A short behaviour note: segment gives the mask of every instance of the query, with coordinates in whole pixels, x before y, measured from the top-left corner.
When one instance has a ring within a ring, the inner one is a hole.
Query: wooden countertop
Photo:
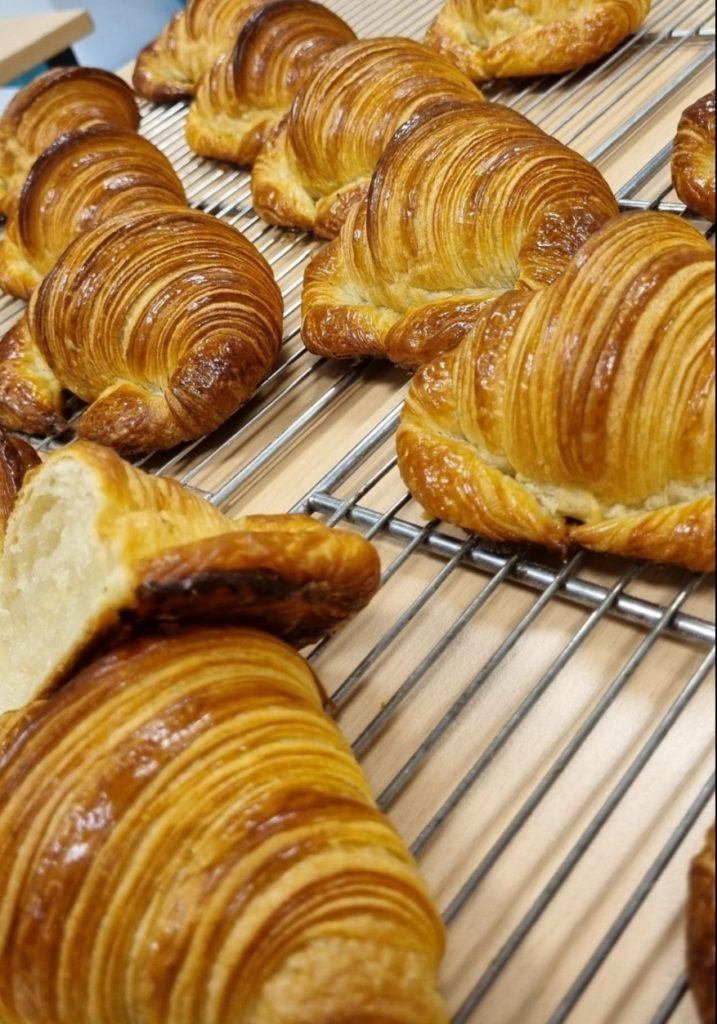
[[[0,19],[0,85],[3,85],[39,64],[60,53],[94,30],[94,23],[88,11],[78,9],[67,11]]]

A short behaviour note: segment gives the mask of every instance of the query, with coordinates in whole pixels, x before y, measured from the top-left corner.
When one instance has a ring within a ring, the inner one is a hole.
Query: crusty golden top
[[[715,222],[715,111],[716,105],[715,90],[693,104],[684,112],[678,128],[673,157],[673,177],[676,191],[688,208]]]
[[[296,95],[315,72],[317,64],[326,54],[356,38],[350,27],[326,7],[311,0],[279,0],[257,9],[245,24],[233,52],[221,56],[200,83],[187,120],[187,138],[190,148],[201,155],[243,164],[252,164],[265,141],[289,110]]]
[[[102,446],[81,441],[54,453],[27,477],[8,524],[7,549],[0,566],[0,713],[49,692],[90,653],[142,627],[192,622],[228,622],[259,626],[299,646],[321,639],[366,606],[380,585],[380,561],[374,548],[359,535],[329,528],[303,515],[254,516],[233,520],[171,478],[147,475]],[[43,644],[28,646],[28,631],[36,617],[43,619]]]
[[[6,213],[10,207],[14,193],[20,188],[35,159],[61,135],[99,124],[109,124],[134,130],[139,126],[140,116],[132,90],[122,79],[108,72],[93,68],[75,67],[56,69],[40,76],[18,93],[9,104],[0,120],[0,213]]]
[[[336,1024],[338,1020],[407,1024],[448,1024],[435,982],[444,941],[441,920],[404,844],[376,807],[364,776],[335,725],[322,711],[319,685],[304,661],[280,642],[264,634],[238,630],[198,630],[176,638],[138,641],[95,663],[47,701],[11,718],[0,746],[0,1013],[6,1024],[108,1024],[141,1020],[147,1024]]]
[[[176,14],[165,27],[159,37],[143,49],[138,58],[133,77],[133,84],[139,94],[156,103],[169,103],[192,97],[199,81],[221,54],[231,52],[238,35],[249,16],[264,4],[267,0],[188,0],[186,9]]]
[[[688,957],[690,982],[700,1013],[702,1024],[715,1024],[715,940],[716,918],[715,895],[715,830],[714,825],[709,833],[704,851],[693,863],[690,878],[690,901],[688,915]]]
[[[412,385],[398,439],[401,469],[410,489],[430,512],[494,538],[533,540],[559,548],[573,539],[590,547],[708,570],[714,567],[714,374],[714,250],[702,235],[686,222],[667,214],[640,214],[615,218],[587,242],[558,281],[536,294],[517,291],[500,298],[479,317],[474,330],[457,349],[423,369]]]
[[[40,460],[33,448],[25,442],[7,435],[0,430],[0,552],[4,538],[6,522],[13,508],[24,478],[28,470],[39,464]]]
[[[0,285],[11,294],[27,299],[76,236],[118,215],[155,206],[187,205],[183,187],[168,159],[150,142],[129,129],[104,125],[95,126],[61,136],[35,162],[25,182],[15,207],[9,216],[4,239],[0,243]]]
[[[427,35],[426,44],[451,57],[461,69],[478,81],[494,78],[528,76],[559,73],[579,68],[609,53],[642,24],[650,10],[652,0],[447,0]]]
[[[447,103],[416,118],[399,131],[379,161],[366,201],[351,211],[337,241],[317,255],[305,273],[303,338],[311,351],[330,356],[384,355],[401,364],[416,365],[457,344],[469,329],[482,305],[508,289],[537,289],[555,280],[586,239],[618,211],[617,201],[598,169],[517,113],[499,104],[479,103]]]
[[[268,222],[309,229],[327,238],[336,236],[350,206],[365,194],[376,164],[397,129],[413,116],[440,101],[480,99],[480,95],[469,79],[443,58],[411,40],[391,38],[352,42],[327,56],[294,102],[290,115],[260,153],[254,168],[253,190],[256,209]]]
[[[281,343],[283,302],[271,269],[255,247],[237,229],[209,215],[186,209],[155,209],[125,215],[76,238],[35,294],[25,318],[0,344],[0,426],[53,433],[62,427],[62,386],[91,404],[77,427],[81,436],[133,452],[167,448],[215,430],[251,396],[274,362]]]

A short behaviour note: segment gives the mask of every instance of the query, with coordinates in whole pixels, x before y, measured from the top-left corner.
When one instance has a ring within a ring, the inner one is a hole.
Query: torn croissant
[[[413,116],[441,101],[481,99],[476,87],[448,61],[412,40],[396,38],[368,40],[349,44],[328,55],[296,99],[289,115],[259,154],[254,167],[253,184],[254,205],[258,213],[271,224],[314,231],[319,237],[335,238],[352,205],[364,198],[379,159],[398,128]]]
[[[690,898],[688,912],[688,962],[690,983],[699,1011],[702,1024],[715,1024],[715,946],[716,942],[715,869],[715,827],[710,830],[704,852],[693,862],[690,874]]]
[[[305,272],[303,338],[310,351],[331,357],[384,356],[403,365],[417,365],[458,344],[485,303],[514,288],[535,290],[557,279],[586,239],[619,211],[617,201],[598,170],[516,112],[498,104],[449,104],[420,116],[400,130],[380,160],[366,200],[350,212],[339,238],[316,256]]]
[[[32,447],[22,440],[8,436],[0,430],[0,552],[2,551],[6,522],[13,508],[24,479],[28,471],[40,464],[40,459]]]
[[[117,76],[103,70],[81,67],[53,69],[34,80],[14,97],[0,119],[0,214],[8,213],[16,196],[37,157],[62,135],[98,124],[108,124],[134,131],[139,127],[140,117],[132,89]]]
[[[313,1024],[344,1021],[389,1024],[447,1024],[448,1018],[436,986],[445,937],[440,916],[403,842],[376,806],[367,781],[336,726],[323,711],[320,685],[304,661],[282,642],[259,632],[234,629],[194,629],[175,637],[135,641],[85,669],[49,699],[0,724],[0,926],[0,1017],[15,1024],[109,1024],[140,1020],[146,1024]]]
[[[175,15],[165,27],[158,38],[146,46],[139,55],[133,74],[133,86],[139,94],[155,103],[164,104],[190,98],[194,95],[196,86],[218,57],[231,51],[242,28],[252,13],[264,5],[267,0],[188,0],[186,8]]]
[[[81,442],[53,454],[26,482],[8,524],[4,555],[0,565],[0,663],[1,693],[0,714],[44,695],[59,683],[87,653],[125,628],[144,623],[193,621],[230,622],[261,626],[299,646],[317,640],[366,605],[378,587],[380,567],[374,548],[359,536],[327,528],[304,516],[251,517],[233,521],[173,480],[150,476],[132,467],[109,449]],[[42,644],[27,643],[38,621],[43,623]]]
[[[673,181],[679,197],[689,209],[714,222],[716,213],[715,208],[716,175],[715,170],[715,113],[716,103],[714,90],[687,108],[681,119],[675,141],[673,160]]]
[[[477,81],[499,78],[555,74],[578,69],[608,54],[640,27],[649,14],[652,0],[447,0],[427,35],[426,44],[452,58],[461,69]]]
[[[200,83],[188,116],[186,131],[189,147],[199,155],[251,166],[262,146],[290,108],[295,97],[314,72],[318,61],[328,53],[355,39],[355,34],[339,17],[320,4],[305,0],[281,0],[258,9],[245,24],[233,53],[220,57]]]
[[[617,217],[589,240],[558,282],[533,295],[518,290],[499,299],[479,317],[474,330],[458,348],[420,370],[412,385],[398,435],[399,465],[409,489],[428,512],[493,539],[535,542],[558,549],[572,542],[613,554],[680,564],[700,572],[714,569],[714,464],[715,452],[714,327],[715,309],[714,250],[698,231],[673,215],[649,213]]]
[[[283,301],[269,264],[238,230],[211,216],[192,210],[153,208],[149,211],[124,215],[76,238],[34,295],[25,317],[0,343],[0,425],[30,433],[55,434],[64,427],[62,388],[73,392],[90,405],[76,427],[80,436],[127,451],[148,451],[167,448],[213,431],[249,399],[274,363],[281,344]]]
[[[0,287],[14,296],[27,298],[51,270],[74,238],[116,216],[158,206],[186,206],[186,197],[181,183],[167,158],[152,143],[128,129],[98,125],[88,129],[63,135],[38,158],[27,177],[15,207],[9,215],[4,238],[0,242]]]

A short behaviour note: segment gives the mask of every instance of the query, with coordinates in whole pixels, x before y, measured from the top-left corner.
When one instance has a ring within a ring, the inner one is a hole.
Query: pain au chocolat
[[[398,436],[399,465],[409,489],[428,512],[495,540],[534,542],[560,550],[573,542],[603,552],[682,565],[701,572],[714,569],[715,319],[715,250],[694,227],[670,214],[648,213],[616,217],[586,243],[560,279],[540,292],[515,291],[500,298],[479,316],[475,328],[456,349],[422,368],[411,386]]]
[[[499,104],[449,104],[426,112],[401,129],[381,158],[366,200],[352,209],[338,239],[316,256],[306,271],[303,304],[303,337],[310,351],[333,357],[378,356],[406,365],[417,365],[456,345],[469,330],[479,309],[499,295],[516,288],[531,292],[555,281],[587,238],[619,211],[616,199],[600,173],[582,157],[549,136],[518,113]]]
[[[267,628],[298,647],[321,638],[366,605],[379,586],[380,564],[374,548],[357,535],[329,529],[305,516],[256,516],[234,521],[174,480],[146,475],[101,446],[80,442],[56,452],[27,477],[8,523],[4,555],[0,563],[0,712],[15,709],[50,692],[97,646],[141,625],[189,622],[228,622]],[[42,622],[41,643],[27,642]]]
[[[189,147],[199,155],[251,166],[263,145],[290,108],[297,94],[315,72],[317,64],[325,55],[356,38],[354,33],[339,17],[322,5],[311,0],[281,0],[258,8],[246,23],[232,52],[219,58],[200,83],[188,115],[186,133]]]
[[[398,128],[413,116],[440,101],[481,99],[472,82],[448,61],[414,41],[393,38],[352,42],[328,55],[295,99],[290,113],[256,158],[253,177],[254,208],[269,223],[312,231],[324,238],[335,238],[351,207],[365,196],[376,164]]]
[[[336,1024],[340,1021],[388,1024],[447,1024],[448,1016],[436,988],[444,941],[443,923],[405,845],[376,806],[367,781],[336,726],[323,711],[320,685],[306,663],[289,647],[265,633],[230,628],[190,629],[177,636],[136,640],[88,666],[48,699],[0,721],[0,992],[0,1017],[8,1024],[219,1024]]]
[[[650,12],[651,0],[447,0],[428,32],[426,44],[449,57],[467,74],[479,81],[497,78],[530,76],[561,73],[581,68],[608,54],[642,25]]]
[[[139,128],[140,114],[131,88],[116,75],[95,68],[73,67],[52,70],[34,80],[14,97],[0,119],[0,213],[7,214],[34,161],[61,135],[99,124],[107,124],[132,130]]]
[[[689,209],[703,216],[711,222],[715,222],[715,110],[715,90],[688,107],[681,118],[675,142],[673,158],[673,181],[679,197]]]
[[[265,0],[188,0],[186,8],[177,13],[165,27],[157,39],[147,45],[140,53],[133,73],[133,85],[140,95],[156,103],[170,103],[192,97],[200,80],[220,55],[230,53],[242,28],[251,14],[264,5]]]
[[[75,237],[119,215],[159,206],[186,206],[187,202],[182,184],[167,158],[152,143],[126,128],[97,125],[84,130],[63,135],[38,158],[27,177],[14,209],[9,214],[4,238],[0,242],[0,286],[11,295],[28,299]]]
[[[64,429],[64,388],[90,404],[77,425],[79,436],[128,451],[161,450],[214,431],[246,401],[273,366],[281,344],[283,300],[268,263],[245,237],[229,224],[196,210],[156,208],[120,216],[75,239],[34,295],[25,316],[0,343],[0,425],[30,433],[53,434]]]

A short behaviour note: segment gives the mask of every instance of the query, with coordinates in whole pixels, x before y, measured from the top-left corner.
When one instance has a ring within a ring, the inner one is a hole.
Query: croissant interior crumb
[[[0,666],[3,685],[0,694],[0,713],[20,707],[35,695],[38,679],[46,678],[55,665],[66,662],[108,606],[116,607],[131,589],[131,573],[115,554],[112,539],[102,540],[97,526],[106,502],[92,472],[78,461],[69,460],[55,464],[54,471],[38,478],[10,520],[0,577]]]

